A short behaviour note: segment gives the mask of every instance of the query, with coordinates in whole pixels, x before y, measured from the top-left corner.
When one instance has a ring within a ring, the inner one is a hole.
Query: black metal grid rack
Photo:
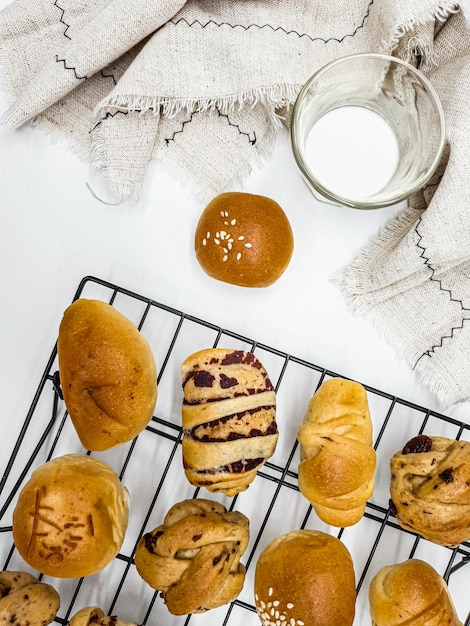
[[[470,559],[470,542],[463,542],[456,550],[438,546],[400,528],[389,509],[389,459],[409,439],[419,433],[469,439],[470,425],[366,386],[374,429],[374,439],[378,457],[375,489],[362,520],[354,526],[343,529],[328,527],[319,520],[297,486],[298,450],[296,432],[311,396],[325,378],[340,375],[281,351],[161,304],[151,299],[95,277],[86,277],[81,281],[75,296],[100,299],[109,302],[133,321],[150,343],[157,361],[159,390],[156,412],[148,427],[133,441],[112,450],[93,454],[111,464],[130,492],[130,514],[128,530],[120,553],[102,572],[80,580],[41,578],[55,586],[61,597],[61,607],[54,623],[65,624],[83,606],[98,605],[106,612],[140,624],[174,626],[189,624],[193,626],[259,626],[253,599],[253,575],[258,555],[271,539],[296,528],[316,528],[340,537],[351,553],[355,567],[358,593],[355,626],[366,626],[370,621],[367,593],[371,578],[383,566],[413,557],[424,559],[445,577],[461,620],[470,626],[470,608],[468,594],[470,568],[463,567]],[[265,366],[277,391],[277,418],[280,436],[275,454],[261,470],[248,490],[232,498],[197,491],[187,482],[182,469],[180,420],[182,396],[180,369],[182,361],[194,351],[216,345],[254,351]],[[243,512],[250,518],[250,543],[242,561],[248,567],[244,588],[235,602],[203,614],[178,617],[170,615],[158,594],[139,577],[134,567],[133,556],[139,536],[160,524],[168,508],[177,501],[198,496],[216,499],[229,508]],[[0,483],[0,556],[2,569],[29,569],[15,550],[11,536],[11,517],[17,494],[33,469],[53,457],[72,452],[84,452],[69,419],[60,393],[56,351],[54,347]]]

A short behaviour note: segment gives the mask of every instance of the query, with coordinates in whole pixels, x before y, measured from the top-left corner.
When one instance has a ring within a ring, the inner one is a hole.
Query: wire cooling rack
[[[297,486],[299,455],[296,432],[311,396],[327,377],[341,375],[203,320],[191,316],[126,289],[94,277],[84,277],[74,297],[96,298],[110,303],[133,321],[152,346],[158,368],[158,399],[155,414],[147,428],[133,441],[118,448],[94,455],[112,466],[128,489],[130,496],[130,514],[128,530],[120,553],[102,572],[83,579],[61,579],[41,578],[55,587],[61,598],[61,606],[54,623],[65,624],[83,606],[99,605],[107,614],[117,615],[124,620],[155,626],[259,626],[253,599],[254,570],[259,553],[275,537],[298,528],[313,528],[340,537],[352,555],[357,580],[357,602],[355,626],[370,625],[368,590],[371,579],[381,567],[414,557],[425,560],[444,576],[462,622],[470,626],[470,602],[468,594],[470,569],[463,566],[470,560],[470,543],[466,542],[454,549],[438,546],[400,528],[389,509],[389,458],[417,433],[469,439],[470,425],[366,386],[373,424],[378,463],[375,489],[362,520],[354,526],[343,529],[330,527],[321,522]],[[217,496],[191,486],[183,474],[181,452],[181,405],[183,397],[180,376],[181,363],[193,351],[216,346],[253,351],[267,370],[277,391],[277,419],[280,435],[276,453],[260,471],[248,490],[233,498]],[[250,543],[242,559],[247,568],[245,586],[235,602],[203,614],[175,617],[168,612],[161,597],[142,580],[136,572],[133,559],[137,542],[141,536],[161,523],[166,512],[174,503],[190,497],[204,497],[219,501],[229,509],[242,511],[250,520]],[[15,549],[11,535],[11,517],[18,492],[33,470],[51,458],[72,452],[84,452],[70,421],[61,395],[56,352],[54,347],[0,482],[0,557],[3,569],[29,570]]]

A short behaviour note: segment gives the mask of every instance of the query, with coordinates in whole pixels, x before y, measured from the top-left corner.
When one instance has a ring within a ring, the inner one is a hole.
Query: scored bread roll
[[[245,578],[245,568],[240,559],[246,549],[249,538],[249,519],[237,511],[228,511],[222,504],[204,499],[190,499],[175,504],[167,513],[162,524],[141,538],[136,549],[135,562],[138,573],[153,588],[159,590],[169,611],[175,615],[202,613],[232,601],[237,597],[243,586]]]
[[[355,524],[362,518],[367,501],[373,493],[376,462],[376,453],[372,446],[372,427],[366,391],[362,385],[356,382],[339,378],[333,378],[323,383],[311,399],[305,416],[298,430],[297,437],[300,444],[300,463],[298,469],[298,481],[300,491],[311,503],[320,519],[326,523],[336,527],[343,527]]]
[[[65,310],[60,326],[57,347],[61,388],[66,406],[81,443],[87,450],[100,451],[115,447],[136,437],[147,425],[153,414],[157,397],[157,382],[155,361],[149,344],[133,323],[110,304],[97,300],[78,299]]]
[[[211,277],[224,282],[246,287],[266,287],[277,281],[287,268],[293,252],[294,241],[291,227],[287,217],[280,205],[269,197],[241,192],[226,192],[215,197],[206,207],[200,217],[195,234],[195,249],[196,257],[203,270]]]
[[[372,626],[462,626],[456,612],[445,581],[430,565],[419,559],[411,559],[402,563],[383,567],[372,579],[369,589],[369,598]]]
[[[402,450],[395,453],[390,461],[391,475],[390,493],[392,504],[392,511],[401,527],[418,534],[428,540],[441,545],[456,547],[462,542],[470,539],[470,442],[421,434],[411,439]]]
[[[351,626],[354,620],[356,598],[355,577],[352,559],[348,550],[340,540],[326,533],[314,530],[294,530],[273,540],[262,552],[256,564],[254,584],[255,603],[258,616],[263,626],[283,625],[304,626]]]
[[[21,626],[46,626],[53,621],[60,607],[60,597],[54,587],[41,581],[31,574],[23,571],[0,571],[0,625]]]
[[[184,395],[182,410],[183,437],[182,448],[184,471],[189,482],[195,486],[204,487],[211,492],[220,492],[232,496],[248,488],[260,467],[274,454],[278,438],[276,419],[276,393],[264,367],[253,353],[240,350],[215,348],[198,351],[186,358],[182,365],[182,380]]]
[[[117,554],[122,544],[127,526],[128,514],[127,493],[113,469],[102,461],[83,454],[70,454],[53,459],[37,468],[20,491],[12,518],[13,539],[18,552],[29,565],[41,573],[58,578],[76,578],[93,574],[103,569]]]

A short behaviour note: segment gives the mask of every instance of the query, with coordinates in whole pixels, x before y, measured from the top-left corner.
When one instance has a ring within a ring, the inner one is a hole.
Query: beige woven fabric
[[[72,146],[108,179],[110,186],[123,198],[138,197],[149,161],[154,158],[204,200],[232,187],[269,153],[281,124],[289,124],[290,106],[304,81],[323,63],[352,52],[383,51],[405,58],[426,72],[442,98],[448,122],[449,156],[432,182],[355,262],[334,278],[354,309],[368,315],[446,405],[470,399],[470,381],[466,373],[466,359],[470,352],[469,232],[466,213],[470,194],[470,126],[468,108],[470,93],[470,31],[468,21],[470,0],[296,0],[132,0],[15,0],[0,13],[0,62],[3,84],[12,100],[2,122],[14,127],[28,122],[43,127]]]

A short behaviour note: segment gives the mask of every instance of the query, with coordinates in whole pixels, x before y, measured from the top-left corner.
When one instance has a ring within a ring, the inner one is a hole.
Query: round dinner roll
[[[254,586],[256,611],[263,626],[351,626],[354,620],[356,599],[355,578],[352,559],[348,550],[340,540],[324,532],[313,530],[295,530],[276,538],[263,550],[256,564]]]
[[[65,404],[82,445],[88,450],[99,451],[110,449],[133,439],[145,428],[152,417],[157,398],[157,381],[155,360],[148,342],[131,321],[111,305],[99,300],[78,299],[67,308],[60,325],[57,346],[60,381]]]
[[[266,287],[277,281],[286,269],[292,256],[294,243],[292,230],[286,214],[277,202],[265,196],[239,192],[226,192],[215,197],[206,207],[200,217],[195,234],[195,249],[196,257],[203,270],[211,277],[224,282],[245,287]]]
[[[102,461],[83,454],[68,454],[47,462],[36,469],[21,490],[12,517],[13,540],[18,551],[25,561],[38,572],[57,578],[77,578],[93,574],[103,569],[117,554],[122,544],[127,527],[128,515],[127,492],[112,468]]]

